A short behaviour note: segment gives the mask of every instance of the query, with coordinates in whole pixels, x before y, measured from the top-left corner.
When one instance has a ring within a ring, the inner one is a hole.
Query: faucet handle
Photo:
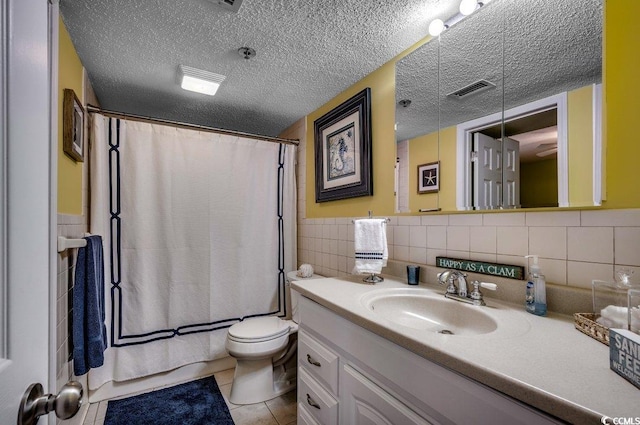
[[[494,290],[494,292],[497,288],[497,284],[493,283],[483,282],[481,282],[479,283],[480,287],[491,290]]]
[[[480,287],[491,290],[497,290],[497,285],[493,283],[481,282],[477,281],[472,281],[473,290],[469,296],[473,300],[479,301],[479,305],[485,305],[482,294],[480,291]]]

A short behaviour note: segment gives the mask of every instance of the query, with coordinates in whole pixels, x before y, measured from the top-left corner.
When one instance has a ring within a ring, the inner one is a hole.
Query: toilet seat
[[[267,316],[255,318],[247,319],[231,326],[228,331],[228,338],[236,342],[249,343],[265,342],[279,338],[289,333],[290,329],[290,324],[286,321],[274,316]]]

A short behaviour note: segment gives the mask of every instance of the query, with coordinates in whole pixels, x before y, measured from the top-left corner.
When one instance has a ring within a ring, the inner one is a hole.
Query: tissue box
[[[626,379],[640,389],[640,335],[624,329],[609,329],[610,341],[610,368],[618,374]]]
[[[627,294],[630,287],[617,284],[616,282],[612,282],[597,280],[592,280],[593,313],[600,314],[603,309],[609,306],[623,307],[627,307],[628,300],[627,299]]]

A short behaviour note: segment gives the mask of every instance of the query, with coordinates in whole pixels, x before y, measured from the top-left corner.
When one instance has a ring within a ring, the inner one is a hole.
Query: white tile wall
[[[615,227],[614,242],[615,262],[616,264],[625,265],[640,266],[640,227]]]
[[[622,267],[636,271],[635,280],[640,281],[640,210],[612,210],[590,211],[571,211],[459,214],[404,217],[393,217],[388,227],[390,259],[434,266],[436,257],[444,255],[459,258],[527,266],[527,260],[522,256],[532,254],[539,255],[541,268],[551,283],[589,289],[593,279],[614,280],[614,272]],[[346,231],[338,229],[337,234],[340,251],[333,252],[329,243],[329,256],[318,256],[314,246],[324,246],[324,235],[332,236],[331,230],[313,234],[310,229],[317,225],[330,226],[331,219],[309,219],[299,217],[300,237],[297,262],[311,263],[319,273],[329,276],[337,276],[348,274],[353,266],[353,226],[347,226]],[[334,258],[333,254],[337,256],[338,267]]]
[[[71,327],[72,302],[74,270],[77,253],[77,249],[69,249],[58,254],[57,273],[57,303],[56,344],[57,354],[56,358],[57,386],[58,391],[72,376],[72,364],[70,360],[70,352],[72,348],[72,343],[70,339]],[[58,214],[57,235],[72,238],[82,238],[87,231],[86,216]]]
[[[614,227],[569,227],[567,236],[568,254],[568,259],[572,260],[602,263],[613,263]]]
[[[512,226],[514,227],[497,227],[497,254],[512,255],[518,255],[523,256],[529,254],[528,245],[528,228],[526,227]]]
[[[566,260],[567,258],[567,227],[529,227],[529,250],[544,258]]]

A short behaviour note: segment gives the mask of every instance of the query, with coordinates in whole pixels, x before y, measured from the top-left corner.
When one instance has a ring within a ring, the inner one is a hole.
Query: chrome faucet
[[[469,291],[467,279],[466,280],[467,275],[460,271],[450,269],[438,274],[438,282],[441,284],[447,284],[445,297],[470,304],[482,306],[486,305],[483,299],[483,295],[480,291],[480,287],[487,289],[494,290],[497,288],[497,284],[476,281],[471,282],[472,287],[471,291]]]

